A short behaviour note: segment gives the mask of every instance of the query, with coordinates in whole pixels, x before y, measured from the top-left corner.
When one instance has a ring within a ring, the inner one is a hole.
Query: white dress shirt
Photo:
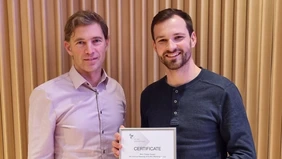
[[[28,159],[116,159],[111,151],[111,143],[114,139],[114,134],[125,121],[126,104],[124,92],[120,84],[115,80],[107,75],[103,69],[102,79],[99,84],[95,88],[88,82],[72,67],[70,71],[41,85],[34,89],[30,96],[28,146]]]

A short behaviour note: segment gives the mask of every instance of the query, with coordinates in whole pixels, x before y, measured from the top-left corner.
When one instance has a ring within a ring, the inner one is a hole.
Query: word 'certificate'
[[[122,147],[120,151],[120,159],[156,159],[176,159],[176,128],[173,128],[170,127],[166,128],[120,128],[121,142]]]

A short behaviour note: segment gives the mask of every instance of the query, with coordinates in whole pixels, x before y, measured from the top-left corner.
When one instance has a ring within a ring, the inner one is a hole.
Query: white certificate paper
[[[170,128],[120,128],[121,142],[122,147],[120,151],[120,159],[176,159],[176,128],[172,128],[168,127]]]

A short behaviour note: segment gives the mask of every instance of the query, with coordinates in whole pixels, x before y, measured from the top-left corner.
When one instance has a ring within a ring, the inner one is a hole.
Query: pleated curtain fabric
[[[149,84],[165,76],[164,69],[152,47],[150,28],[152,18],[159,10],[170,7],[182,9],[191,15],[197,37],[197,44],[193,52],[193,57],[197,65],[225,76],[234,82],[240,90],[251,126],[256,146],[258,159],[282,159],[282,113],[281,106],[282,100],[281,96],[282,92],[282,1],[278,0],[0,0],[0,145],[0,159],[25,159],[27,155],[28,113],[29,108],[28,101],[30,93],[35,87],[44,82],[68,71],[73,63],[63,46],[64,36],[64,25],[68,17],[79,9],[95,11],[104,17],[110,29],[110,42],[104,67],[108,74],[122,84],[126,95],[127,107],[126,123],[128,127],[140,127],[140,114],[139,105],[141,92]]]

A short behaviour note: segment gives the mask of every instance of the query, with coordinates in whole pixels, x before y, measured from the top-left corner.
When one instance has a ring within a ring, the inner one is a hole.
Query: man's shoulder
[[[148,85],[143,91],[143,93],[150,92],[163,91],[161,90],[165,87],[163,86],[166,86],[166,77],[164,77]]]
[[[68,73],[64,73],[66,74],[63,74],[47,81],[41,84],[34,88],[34,90],[41,90],[50,91],[55,89],[56,90],[61,87],[57,87],[59,86],[63,86],[61,85],[69,84],[71,81],[69,77]]]
[[[115,84],[121,85],[115,78],[108,76],[107,77],[109,82]]]
[[[41,84],[32,90],[32,91],[29,98],[30,102],[32,103],[36,101],[40,101],[41,102],[44,100],[53,100],[57,97],[65,94],[65,92],[69,92],[71,87],[72,83],[68,76],[68,72],[64,74],[49,80]]]
[[[234,84],[231,80],[224,76],[219,74],[206,69],[202,69],[203,73],[201,77],[201,82],[205,83],[206,84],[213,85],[220,88],[224,89],[229,86]]]

